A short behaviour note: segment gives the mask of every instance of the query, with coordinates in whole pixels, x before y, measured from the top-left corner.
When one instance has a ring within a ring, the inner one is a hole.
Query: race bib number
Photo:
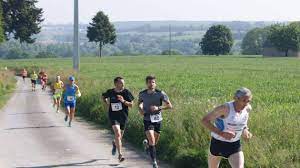
[[[161,118],[160,114],[156,114],[154,115],[150,115],[151,122],[153,122],[153,123],[162,121],[162,116]]]
[[[67,100],[70,101],[74,101],[75,100],[74,96],[67,96]]]
[[[242,135],[243,129],[238,127],[230,126],[229,126],[226,132],[230,132],[235,134],[235,135],[232,140],[235,141],[239,139],[240,139],[241,135]]]
[[[122,106],[123,105],[119,102],[120,103],[111,103],[111,107],[112,111],[119,111],[123,109]]]

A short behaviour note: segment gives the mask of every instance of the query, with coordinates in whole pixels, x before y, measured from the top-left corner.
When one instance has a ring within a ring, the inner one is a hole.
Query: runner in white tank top
[[[247,122],[249,117],[249,113],[252,109],[250,103],[252,99],[252,94],[250,90],[246,88],[242,88],[237,90],[234,97],[234,101],[226,103],[222,105],[217,107],[211,112],[205,116],[202,120],[203,125],[211,131],[211,137],[212,135],[210,146],[210,153],[208,158],[208,162],[209,168],[218,168],[220,162],[222,158],[228,158],[230,164],[232,168],[244,168],[244,157],[243,153],[241,149],[240,137],[242,136],[245,140],[249,140],[252,136],[247,127]]]
[[[217,134],[213,132],[211,132],[211,136],[218,140],[228,142],[235,142],[239,140],[240,140],[240,138],[245,127],[246,129],[247,125],[247,122],[249,117],[249,113],[251,110],[252,109],[250,104],[247,105],[242,111],[238,112],[237,113],[234,107],[234,101],[226,103],[229,109],[229,113],[227,117],[225,118],[217,118],[215,122],[215,126],[224,132],[231,132],[235,133],[235,137],[229,140],[228,140]]]

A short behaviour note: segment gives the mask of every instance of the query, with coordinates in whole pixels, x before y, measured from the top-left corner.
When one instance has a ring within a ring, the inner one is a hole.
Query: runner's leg
[[[66,123],[70,114],[70,106],[66,104],[65,106],[66,108],[65,115],[66,113],[65,119]]]
[[[57,106],[57,99],[55,95],[53,97],[53,106],[54,108],[56,104]]]
[[[242,151],[241,151],[239,152],[238,152],[234,154],[231,155],[228,159],[230,164],[232,168],[243,168],[244,166],[244,155]]]
[[[74,118],[75,114],[75,107],[71,108],[70,109],[70,113],[69,118],[70,116],[69,122],[69,126],[71,126],[71,124]]]
[[[208,167],[211,168],[218,168],[221,160],[221,157],[212,155],[213,154],[209,153],[208,160]]]
[[[57,99],[57,110],[58,112],[61,104],[61,97],[60,97],[58,98]]]
[[[159,141],[160,135],[160,133],[154,132],[155,140],[155,145],[157,145]]]
[[[112,126],[114,133],[115,137],[114,141],[118,151],[118,153],[122,155],[122,140],[121,142],[122,138],[122,135],[120,127],[120,125],[114,125]]]
[[[148,141],[149,145],[149,150],[151,158],[153,162],[156,162],[156,150],[155,143],[156,145],[155,139],[155,135],[154,130],[148,130],[147,132],[146,130],[146,135],[149,142]]]

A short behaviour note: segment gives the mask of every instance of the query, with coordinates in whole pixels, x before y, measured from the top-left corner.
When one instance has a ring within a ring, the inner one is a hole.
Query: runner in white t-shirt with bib
[[[203,125],[211,131],[211,135],[210,152],[209,156],[208,161],[209,168],[218,168],[222,157],[228,159],[230,164],[232,168],[244,168],[244,156],[241,147],[240,140],[242,136],[245,140],[249,140],[252,136],[248,129],[247,124],[249,116],[249,113],[252,109],[250,103],[252,99],[252,94],[250,90],[246,88],[242,88],[237,90],[234,97],[234,101],[228,102],[222,105],[217,107],[211,112],[205,116],[202,120]]]

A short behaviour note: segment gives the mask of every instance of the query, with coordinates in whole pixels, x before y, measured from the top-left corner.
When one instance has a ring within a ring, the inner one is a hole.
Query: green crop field
[[[3,69],[0,69],[0,109],[3,106],[9,97],[9,92],[10,94],[13,90],[15,85],[15,81],[14,78],[13,73],[10,72]]]
[[[108,126],[105,107],[99,100],[101,93],[107,89],[113,87],[113,78],[120,75],[125,78],[126,86],[137,96],[139,91],[145,88],[144,79],[146,75],[153,74],[157,77],[158,86],[168,94],[174,106],[173,110],[164,112],[164,119],[162,135],[158,150],[160,158],[168,161],[179,167],[206,167],[206,162],[210,136],[208,131],[201,126],[201,118],[215,106],[231,100],[235,90],[242,86],[250,88],[253,92],[253,110],[250,115],[249,127],[254,136],[251,141],[242,143],[245,156],[246,167],[300,167],[300,63],[300,59],[294,58],[272,58],[232,56],[208,57],[179,56],[165,57],[152,56],[142,57],[131,57],[106,57],[101,60],[97,58],[82,58],[81,63],[81,72],[76,74],[83,96],[79,99],[78,114],[98,123]],[[28,60],[8,61],[0,60],[0,67],[7,66],[11,69],[29,67],[38,69],[45,68],[51,75],[52,79],[57,73],[65,77],[72,73],[71,59],[44,59],[40,60]],[[126,134],[126,139],[133,144],[140,147],[144,137],[142,119],[138,114],[136,106],[130,112],[130,119]],[[221,163],[226,167],[227,163]]]

